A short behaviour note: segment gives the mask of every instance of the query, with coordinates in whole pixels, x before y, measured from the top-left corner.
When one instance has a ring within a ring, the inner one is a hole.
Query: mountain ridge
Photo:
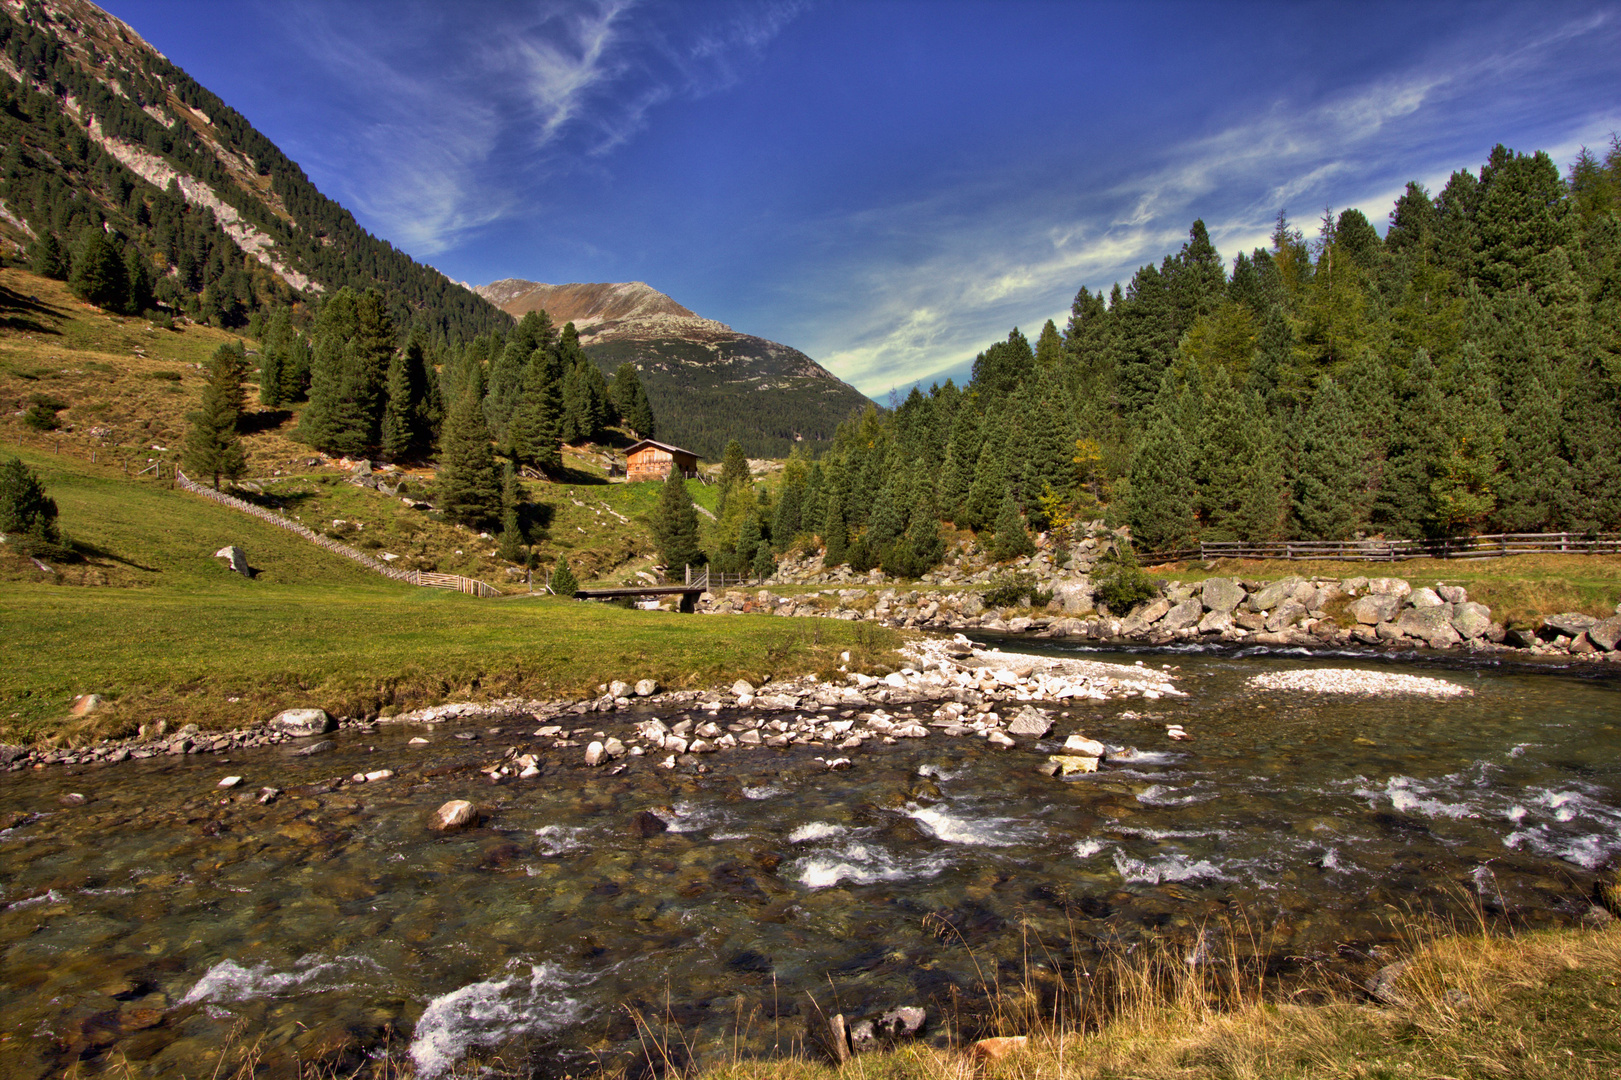
[[[532,311],[545,311],[557,326],[573,321],[583,350],[607,375],[625,361],[636,366],[659,424],[660,438],[717,459],[728,438],[736,438],[752,456],[784,456],[799,444],[818,451],[828,446],[839,423],[866,406],[870,400],[799,349],[735,330],[726,324],[699,315],[645,282],[545,284],[510,277],[473,290],[515,318]]]

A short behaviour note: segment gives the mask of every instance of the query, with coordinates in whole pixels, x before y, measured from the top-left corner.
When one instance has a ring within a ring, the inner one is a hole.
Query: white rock
[[[658,689],[656,681],[652,679],[642,679],[635,684],[634,691],[637,697],[648,697],[654,695]]]
[[[755,692],[755,687],[746,680],[740,679],[731,686],[731,693],[738,698],[748,697],[752,698]]]
[[[603,744],[603,750],[606,755],[611,758],[617,758],[625,755],[626,751],[626,747],[622,741],[614,737],[608,737]]]
[[[367,782],[374,782],[388,779],[394,776],[393,770],[388,769],[383,769],[365,773],[364,777]]]
[[[243,777],[234,775],[228,776],[220,780],[217,786],[221,788],[229,789],[234,787],[241,783]]]
[[[530,765],[523,768],[519,774],[519,778],[526,779],[539,775],[541,770],[536,765]]]
[[[595,740],[589,743],[585,752],[585,764],[592,767],[599,766],[606,758],[604,743]]]
[[[321,708],[300,708],[284,710],[271,719],[269,726],[278,731],[297,736],[303,736],[327,733],[336,728],[336,722]]]
[[[440,806],[430,823],[430,828],[440,831],[445,831],[467,827],[475,822],[476,814],[473,804],[465,800],[450,800]]]
[[[1066,740],[1064,746],[1066,753],[1099,758],[1103,756],[1106,750],[1102,743],[1079,734],[1072,734]]]
[[[407,745],[416,746],[428,745],[431,741],[423,737],[418,736],[409,740]]]
[[[626,697],[632,688],[630,683],[620,680],[613,680],[609,685],[607,693],[614,698]]]
[[[986,736],[986,741],[992,745],[1004,749],[1015,747],[1016,742],[1006,734],[998,730],[992,730]]]

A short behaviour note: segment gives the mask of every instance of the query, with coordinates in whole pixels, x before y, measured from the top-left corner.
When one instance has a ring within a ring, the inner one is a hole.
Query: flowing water
[[[287,747],[3,775],[0,809],[40,815],[0,834],[0,1075],[22,1078],[122,1070],[150,1076],[210,1076],[222,1046],[259,1042],[267,1076],[323,1056],[349,1067],[387,1051],[434,1078],[470,1053],[520,1042],[542,1074],[621,1060],[652,1030],[704,1052],[768,1053],[801,1044],[818,1009],[861,1016],[902,1004],[926,1004],[937,1039],[983,983],[1038,968],[1088,968],[1105,951],[1153,938],[1203,956],[1215,927],[1235,925],[1281,969],[1314,963],[1355,965],[1396,934],[1402,914],[1474,898],[1489,917],[1529,926],[1570,922],[1621,849],[1621,683],[1527,670],[1276,656],[1093,653],[1093,658],[1173,665],[1186,699],[1090,703],[1067,711],[1043,747],[1005,751],[941,735],[862,749],[850,771],[826,772],[827,747],[714,756],[709,773],[665,772],[641,757],[620,775],[578,767],[580,750],[547,751],[541,777],[491,786],[477,771],[514,745],[534,747],[527,728],[447,724],[345,732],[326,754],[291,758]],[[1316,666],[1365,666],[1441,677],[1473,687],[1472,697],[1361,699],[1249,689],[1251,675]],[[1042,777],[1035,767],[1073,730],[1140,754],[1069,782]],[[490,809],[484,828],[441,836],[424,827],[437,805],[464,796]],[[388,767],[394,778],[325,792],[323,780]],[[644,809],[670,822],[669,832],[642,839],[628,825]],[[1194,740],[1169,742],[1166,723],[1182,723]],[[286,790],[267,806],[255,798],[265,784]],[[242,788],[221,792],[216,781],[234,773]]]

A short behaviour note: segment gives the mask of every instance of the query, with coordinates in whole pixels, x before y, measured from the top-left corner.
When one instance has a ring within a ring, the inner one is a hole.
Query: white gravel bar
[[[1367,695],[1417,695],[1433,697],[1452,697],[1473,695],[1473,689],[1441,679],[1401,674],[1351,669],[1316,669],[1268,673],[1252,677],[1246,685],[1255,689]]]

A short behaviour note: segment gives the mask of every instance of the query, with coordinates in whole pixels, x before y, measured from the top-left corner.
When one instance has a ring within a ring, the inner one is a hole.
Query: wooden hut
[[[673,471],[678,469],[684,478],[696,478],[698,463],[697,455],[685,449],[648,439],[643,439],[626,450],[626,477],[629,482],[648,481],[654,480],[661,481],[668,479]]]

